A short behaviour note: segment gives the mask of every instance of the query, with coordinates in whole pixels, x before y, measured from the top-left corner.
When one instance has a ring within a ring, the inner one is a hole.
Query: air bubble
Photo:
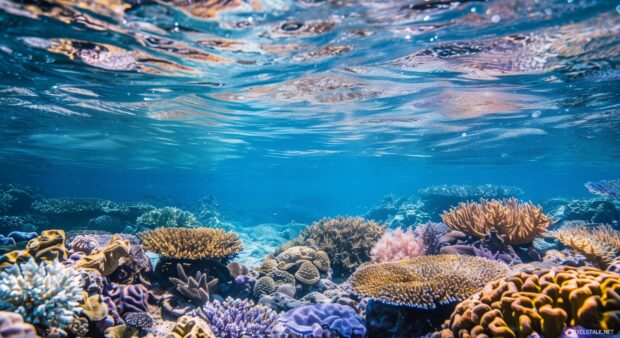
[[[498,15],[493,15],[491,19],[492,22],[495,23],[499,23],[501,19],[502,18]]]

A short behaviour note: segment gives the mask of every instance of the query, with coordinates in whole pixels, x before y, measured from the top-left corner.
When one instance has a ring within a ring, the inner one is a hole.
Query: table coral
[[[614,230],[608,225],[587,226],[585,225],[571,225],[561,227],[552,234],[565,246],[577,253],[586,257],[590,263],[599,268],[604,269],[609,266],[620,251],[620,231]]]
[[[110,275],[116,270],[121,262],[121,259],[129,255],[131,248],[131,246],[128,240],[122,240],[120,235],[114,235],[106,247],[101,248],[92,254],[83,258],[76,263],[75,267],[82,269],[92,269],[96,270],[104,277]]]
[[[6,310],[21,314],[27,321],[45,329],[50,328],[64,329],[69,327],[75,318],[75,314],[81,310],[81,303],[83,298],[80,274],[76,270],[65,267],[56,260],[50,263],[42,262],[38,264],[31,258],[29,261],[23,264],[17,264],[0,273],[0,310]]]
[[[464,299],[480,289],[488,282],[508,275],[508,267],[504,264],[478,257],[455,255],[436,255],[432,256],[422,256],[395,262],[382,263],[366,265],[355,272],[351,278],[351,283],[355,292],[361,296],[394,305],[431,309],[442,304],[454,303]]]
[[[410,258],[423,255],[425,254],[425,249],[423,239],[415,235],[413,229],[410,228],[404,231],[400,228],[396,228],[395,230],[390,230],[383,234],[371,250],[371,261],[377,263],[395,261],[406,258]]]
[[[553,223],[549,216],[543,214],[542,208],[531,203],[519,203],[515,198],[504,200],[488,200],[481,199],[479,203],[462,203],[441,215],[443,222],[453,229],[481,238],[494,231],[504,238],[507,244],[515,245],[531,243],[537,237],[543,236]]]
[[[217,337],[222,337],[239,338],[248,336],[253,337],[262,337],[269,336],[276,321],[277,315],[274,311],[267,307],[262,305],[256,305],[250,300],[233,299],[229,297],[222,303],[218,301],[209,302],[192,313],[192,315],[202,318],[211,324],[211,328]]]
[[[220,259],[225,260],[235,255],[242,249],[242,245],[235,233],[222,231],[224,230],[208,228],[160,228],[140,233],[139,237],[142,241],[145,249],[169,258],[193,260],[208,259]]]
[[[605,272],[595,268],[563,266],[551,269],[534,269],[494,281],[475,294],[458,304],[450,319],[446,322],[444,331],[435,333],[434,337],[523,337],[535,335],[542,335],[548,338],[559,337],[565,327],[582,326],[589,329],[620,329],[620,275],[612,272]]]
[[[339,304],[311,304],[298,307],[280,315],[278,319],[278,324],[275,329],[277,336],[291,336],[295,335],[304,337],[308,336],[317,337],[363,337],[366,331],[362,317],[357,314],[353,308]]]

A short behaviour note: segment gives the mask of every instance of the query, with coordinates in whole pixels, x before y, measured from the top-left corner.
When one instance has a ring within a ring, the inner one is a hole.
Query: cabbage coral
[[[542,212],[542,208],[531,203],[519,203],[515,198],[504,200],[493,200],[489,201],[481,199],[479,203],[462,203],[441,215],[443,222],[451,228],[479,238],[483,238],[494,230],[504,239],[507,244],[515,245],[531,243],[537,237],[544,235],[549,227],[553,224],[552,220]]]
[[[424,243],[422,239],[414,234],[414,232],[410,227],[407,231],[403,231],[400,227],[398,228],[384,233],[371,250],[371,256],[372,262],[379,263],[400,260],[404,258],[409,258],[424,255],[425,251]]]
[[[54,328],[65,329],[71,325],[77,312],[81,310],[80,304],[82,300],[81,278],[78,271],[65,267],[56,260],[50,263],[42,262],[38,265],[31,258],[28,262],[12,266],[0,274],[0,310],[6,310],[21,314],[25,320],[42,328]]]
[[[154,230],[150,230],[139,234],[139,237],[142,241],[145,249],[161,255],[167,258],[192,260],[209,259],[226,259],[237,254],[242,249],[242,245],[235,233],[230,232],[226,232],[220,229],[206,228],[159,228]]]

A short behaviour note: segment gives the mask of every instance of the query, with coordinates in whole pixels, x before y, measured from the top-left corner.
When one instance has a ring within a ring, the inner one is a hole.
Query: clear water
[[[590,197],[583,182],[619,177],[620,133],[620,13],[616,1],[571,0],[553,1],[292,1],[286,0],[214,2],[156,1],[55,0],[38,2],[0,0],[0,181],[25,183],[43,189],[47,196],[91,196],[120,200],[137,200],[155,197],[183,205],[211,193],[224,205],[255,214],[262,220],[288,221],[281,210],[303,210],[315,217],[343,214],[361,214],[388,193],[407,195],[432,184],[502,184],[519,186],[525,191],[524,198],[537,201],[556,196]]]

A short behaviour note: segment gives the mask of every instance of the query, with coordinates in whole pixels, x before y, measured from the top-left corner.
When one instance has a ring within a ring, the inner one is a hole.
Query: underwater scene
[[[597,0],[0,0],[0,338],[156,338],[495,338],[620,338],[620,2]]]

